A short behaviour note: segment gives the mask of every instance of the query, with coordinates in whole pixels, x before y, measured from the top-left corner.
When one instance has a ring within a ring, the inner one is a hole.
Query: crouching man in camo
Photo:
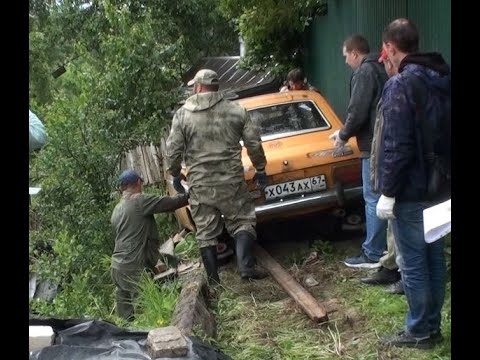
[[[266,160],[259,132],[254,126],[247,112],[243,107],[224,98],[223,93],[219,91],[219,78],[215,71],[204,69],[198,72],[188,85],[193,85],[193,94],[175,114],[172,123],[171,131],[167,140],[167,155],[168,170],[174,178],[174,187],[179,192],[185,191],[180,182],[182,156],[187,168],[187,179],[189,186],[191,213],[196,226],[196,235],[199,245],[202,259],[210,286],[220,282],[217,267],[217,253],[216,246],[225,226],[228,232],[234,239],[238,267],[241,277],[245,279],[259,279],[268,275],[256,267],[252,252],[253,245],[256,238],[256,219],[254,202],[247,189],[241,157],[242,147],[240,143],[242,139],[256,172],[254,179],[262,192],[267,184],[265,169]]]

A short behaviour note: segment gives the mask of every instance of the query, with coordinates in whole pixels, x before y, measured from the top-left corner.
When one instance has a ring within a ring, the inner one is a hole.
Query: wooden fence
[[[126,154],[121,164],[121,169],[128,169],[126,168],[134,169],[139,175],[143,177],[145,185],[159,185],[163,186],[164,182],[164,176],[162,163],[163,159],[161,149],[160,147],[152,145],[147,145],[139,146]]]

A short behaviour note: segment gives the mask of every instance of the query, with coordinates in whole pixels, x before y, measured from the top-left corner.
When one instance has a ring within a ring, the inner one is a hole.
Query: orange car
[[[343,148],[336,148],[328,137],[336,130],[342,128],[342,123],[327,102],[317,91],[291,91],[255,96],[241,99],[236,101],[247,109],[254,123],[259,127],[267,160],[266,172],[268,176],[268,185],[264,192],[256,189],[252,180],[255,170],[250,161],[244,147],[242,153],[245,176],[252,196],[255,200],[257,219],[259,223],[275,218],[284,217],[293,217],[322,210],[340,208],[344,207],[348,201],[361,199],[362,195],[360,153],[355,139],[351,138]],[[181,226],[194,231],[195,227],[187,206],[176,211],[177,220]],[[165,173],[168,193],[175,194],[171,176]]]

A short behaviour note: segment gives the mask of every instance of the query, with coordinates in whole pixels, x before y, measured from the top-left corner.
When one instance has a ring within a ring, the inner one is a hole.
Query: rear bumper
[[[319,207],[331,204],[331,205],[344,206],[345,201],[352,200],[362,197],[363,190],[361,186],[345,189],[338,185],[337,189],[324,192],[311,194],[298,198],[280,201],[273,203],[256,206],[255,210],[257,216],[265,216],[276,215],[301,209],[315,207]]]

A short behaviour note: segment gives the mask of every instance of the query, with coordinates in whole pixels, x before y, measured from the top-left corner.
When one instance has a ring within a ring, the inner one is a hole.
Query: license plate
[[[296,194],[303,194],[326,189],[325,175],[321,175],[298,180],[290,181],[274,185],[267,186],[265,189],[265,195],[267,200],[272,199],[283,197]]]

